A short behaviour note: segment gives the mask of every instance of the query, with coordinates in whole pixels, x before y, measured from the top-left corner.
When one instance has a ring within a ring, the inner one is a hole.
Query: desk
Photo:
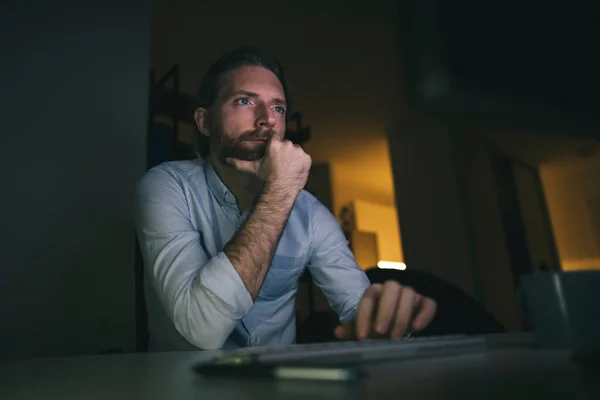
[[[567,400],[600,398],[591,394],[591,387],[567,352],[541,350],[508,346],[502,346],[484,352],[380,364],[369,368],[370,375],[357,382],[348,384],[283,381],[259,381],[207,380],[192,373],[190,365],[220,352],[182,352],[88,356],[80,357],[0,361],[0,400],[22,399],[27,400],[116,399],[171,399],[175,400],[198,399],[311,399],[315,398],[340,399],[482,399],[554,399]]]

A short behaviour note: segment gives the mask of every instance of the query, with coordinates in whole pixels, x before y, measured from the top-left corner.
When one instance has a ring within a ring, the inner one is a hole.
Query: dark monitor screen
[[[600,58],[598,52],[600,37],[592,1],[577,0],[557,2],[522,0],[485,1],[469,0],[398,0],[402,24],[403,66],[406,73],[404,82],[410,98],[415,104],[435,111],[467,116],[477,115],[533,127],[577,128],[595,133],[600,121],[598,109]]]

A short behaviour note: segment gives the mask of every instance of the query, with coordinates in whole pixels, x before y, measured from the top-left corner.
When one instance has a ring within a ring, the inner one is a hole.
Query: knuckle
[[[400,289],[404,287],[401,284],[394,280],[388,280],[386,281],[385,281],[384,285],[386,288],[395,289]]]
[[[365,291],[365,295],[375,295],[379,293],[383,289],[383,285],[379,283],[377,283],[372,285]]]
[[[383,288],[389,290],[392,289],[396,289],[400,288],[400,286],[396,281],[392,280],[387,280],[389,281],[385,281],[383,285],[385,287]]]

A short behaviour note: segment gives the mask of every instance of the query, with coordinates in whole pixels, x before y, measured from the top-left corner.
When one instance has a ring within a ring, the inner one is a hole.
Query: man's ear
[[[196,123],[197,127],[201,134],[208,137],[210,133],[209,130],[208,110],[202,107],[198,107],[194,113],[194,119]]]

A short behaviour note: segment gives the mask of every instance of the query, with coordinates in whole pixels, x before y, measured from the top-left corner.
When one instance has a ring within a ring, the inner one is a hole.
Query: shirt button
[[[231,192],[226,192],[225,197],[225,202],[231,204],[231,203],[235,203],[235,199]]]

